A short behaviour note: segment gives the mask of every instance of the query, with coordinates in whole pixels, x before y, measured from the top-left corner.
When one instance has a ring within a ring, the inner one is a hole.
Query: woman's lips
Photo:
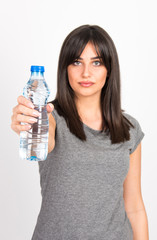
[[[80,82],[80,85],[84,87],[88,87],[94,84],[95,83],[89,82]]]

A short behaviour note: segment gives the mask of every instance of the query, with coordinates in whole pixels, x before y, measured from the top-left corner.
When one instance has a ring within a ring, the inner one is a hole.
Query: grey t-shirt
[[[124,205],[123,192],[123,184],[129,169],[130,154],[134,151],[144,136],[138,121],[133,117],[127,113],[123,113],[134,125],[136,129],[130,128],[131,139],[123,143],[112,144],[108,135],[98,130],[95,130],[84,124],[83,125],[87,138],[87,142],[83,142],[71,133],[63,117],[58,115],[56,108],[52,113],[56,121],[56,125],[55,148],[48,155],[47,160],[39,162],[40,182],[41,186],[42,202],[35,229],[31,240],[133,240],[133,233],[131,225],[126,213]]]

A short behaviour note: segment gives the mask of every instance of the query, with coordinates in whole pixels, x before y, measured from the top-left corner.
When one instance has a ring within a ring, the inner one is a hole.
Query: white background
[[[22,89],[30,77],[30,65],[45,65],[45,77],[51,91],[51,96],[49,100],[54,99],[56,92],[56,77],[58,58],[62,42],[70,31],[79,26],[85,24],[97,24],[104,28],[112,38],[116,46],[119,57],[121,72],[122,100],[122,108],[138,120],[145,135],[142,141],[142,170],[141,181],[143,198],[147,213],[149,224],[150,239],[155,240],[157,235],[156,221],[157,213],[157,193],[156,189],[157,179],[157,160],[156,155],[157,143],[156,139],[157,131],[157,110],[156,106],[157,100],[157,69],[156,65],[157,49],[157,29],[156,24],[157,20],[155,0],[137,0],[101,1],[83,0],[75,1],[29,0],[25,1],[19,0],[4,0],[0,7],[0,75],[1,89],[0,93],[1,115],[1,133],[0,180],[0,239],[7,240],[30,240],[33,233],[40,207],[41,202],[40,187],[40,182],[37,163],[20,160],[18,151],[19,145],[19,137],[10,129],[12,109],[17,103],[17,97],[22,94]]]

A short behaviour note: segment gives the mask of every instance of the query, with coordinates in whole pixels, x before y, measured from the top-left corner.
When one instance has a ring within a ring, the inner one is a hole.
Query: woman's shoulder
[[[136,138],[143,138],[145,134],[144,135],[143,128],[142,126],[141,128],[141,122],[139,122],[139,119],[136,119],[138,118],[128,113],[124,112],[123,113],[123,114],[131,123],[134,127],[132,128],[131,126],[130,131],[131,135],[132,135]]]
[[[134,116],[126,112],[121,113],[124,114],[122,115],[128,119],[126,120],[128,120],[135,126],[139,124],[139,122],[137,118],[137,117]]]
[[[130,131],[130,154],[134,152],[134,151],[145,135],[144,131],[143,133],[143,128],[141,127],[141,123],[139,123],[139,120],[135,117],[127,113],[123,112],[123,114],[131,123],[134,127],[133,129],[131,126]]]

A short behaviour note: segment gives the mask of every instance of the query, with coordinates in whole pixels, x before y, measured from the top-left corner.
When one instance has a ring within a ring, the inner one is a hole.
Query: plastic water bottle
[[[34,109],[40,112],[40,117],[37,118],[37,122],[33,123],[31,129],[27,131],[21,131],[20,134],[20,158],[29,160],[40,161],[46,160],[48,152],[48,135],[49,125],[48,116],[46,108],[48,98],[50,94],[50,92],[47,84],[44,78],[44,67],[42,66],[31,66],[31,76],[29,80],[23,90],[23,96],[30,100],[33,104],[35,106]],[[26,123],[22,123],[20,124],[24,124]]]

